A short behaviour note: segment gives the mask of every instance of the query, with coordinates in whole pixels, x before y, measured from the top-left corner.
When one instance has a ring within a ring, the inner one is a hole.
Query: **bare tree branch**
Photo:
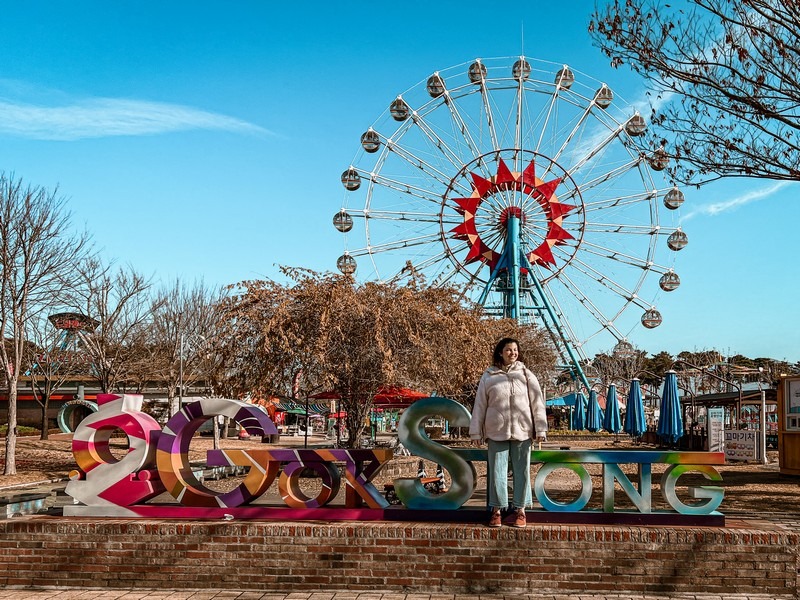
[[[87,352],[91,356],[94,375],[103,393],[109,393],[123,383],[136,384],[136,379],[133,375],[136,361],[141,361],[147,326],[151,315],[152,306],[149,294],[151,282],[131,267],[121,267],[115,270],[94,257],[81,263],[79,270],[81,281],[75,292],[75,304],[82,313],[96,320],[100,324],[94,331],[84,333],[83,338]]]
[[[679,181],[698,184],[726,176],[760,177],[778,180],[800,180],[800,87],[796,75],[800,66],[798,35],[800,28],[800,6],[795,2],[764,0],[691,0],[686,4],[670,4],[657,0],[613,0],[595,11],[589,30],[595,42],[615,67],[626,64],[655,87],[652,122],[655,126],[646,139],[653,148],[667,143],[667,151],[674,160],[669,172]]]

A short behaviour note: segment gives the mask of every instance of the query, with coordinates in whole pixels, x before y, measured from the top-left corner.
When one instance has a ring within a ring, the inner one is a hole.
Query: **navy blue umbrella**
[[[684,430],[681,415],[680,401],[678,393],[677,378],[676,372],[671,370],[666,372],[660,407],[660,411],[657,432],[658,437],[668,443],[673,444],[677,442],[683,435]]]
[[[617,396],[616,386],[610,383],[606,397],[606,407],[603,422],[603,429],[610,433],[617,434],[622,429],[622,425],[620,415],[619,402]]]
[[[596,390],[590,390],[588,403],[586,423],[586,429],[592,432],[598,432],[602,427],[602,417]]]
[[[576,394],[575,401],[575,406],[573,414],[572,430],[584,430],[586,426],[585,404],[586,400],[583,394],[580,392]]]
[[[646,430],[646,424],[640,382],[638,379],[634,378],[631,383],[628,395],[624,422],[623,431],[635,438],[640,437]]]

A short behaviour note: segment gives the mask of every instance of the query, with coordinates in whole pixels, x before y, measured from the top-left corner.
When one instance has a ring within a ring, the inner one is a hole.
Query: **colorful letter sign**
[[[277,434],[277,429],[262,408],[236,400],[214,398],[188,404],[161,429],[154,419],[141,411],[142,397],[134,395],[98,395],[99,410],[82,421],[73,436],[73,452],[79,469],[71,473],[66,492],[80,504],[65,507],[64,515],[169,518],[352,519],[413,520],[413,511],[455,511],[463,508],[475,491],[477,479],[474,463],[486,460],[486,450],[475,448],[449,448],[430,439],[425,433],[423,424],[430,416],[443,416],[455,427],[467,427],[471,415],[462,405],[445,398],[424,398],[405,411],[398,428],[399,441],[412,453],[441,465],[452,480],[448,491],[433,495],[415,478],[395,478],[394,490],[406,508],[392,508],[371,481],[394,455],[390,449],[224,449],[207,451],[206,467],[240,467],[246,474],[243,481],[231,491],[218,492],[205,486],[199,471],[189,461],[190,441],[204,421],[219,416],[229,417],[254,436]],[[652,464],[670,464],[661,479],[661,497],[678,515],[714,515],[724,495],[720,488],[703,486],[689,489],[689,496],[700,501],[684,503],[675,490],[681,474],[698,473],[715,482],[721,478],[712,465],[724,463],[723,454],[697,452],[532,450],[532,462],[541,464],[534,481],[534,493],[544,511],[556,513],[584,511],[592,495],[592,479],[585,464],[603,465],[602,512],[614,514],[616,483],[643,516],[652,512],[651,494]],[[557,469],[570,469],[580,477],[581,489],[576,498],[566,503],[551,499],[546,490],[546,479]],[[108,446],[114,433],[121,430],[128,438],[128,452],[119,460]],[[300,483],[301,474],[313,471],[321,483],[315,497],[307,497]],[[282,507],[259,502],[276,481]],[[621,464],[639,465],[636,487],[622,469]],[[344,507],[331,506],[343,483],[347,486]]]

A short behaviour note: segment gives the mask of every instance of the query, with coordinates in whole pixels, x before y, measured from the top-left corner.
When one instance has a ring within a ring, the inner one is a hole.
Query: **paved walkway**
[[[795,598],[790,595],[779,597],[763,594],[730,594],[718,595],[678,593],[668,595],[588,594],[478,595],[447,594],[443,593],[430,594],[420,593],[407,594],[394,592],[315,592],[283,594],[271,592],[225,590],[144,590],[70,589],[60,588],[40,590],[20,589],[0,589],[0,600],[211,600],[481,600],[781,600]]]

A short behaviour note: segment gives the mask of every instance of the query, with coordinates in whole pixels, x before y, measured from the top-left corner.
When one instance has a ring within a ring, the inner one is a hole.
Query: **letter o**
[[[284,467],[279,480],[279,490],[282,498],[287,505],[293,508],[316,508],[326,505],[338,494],[340,485],[340,477],[339,472],[335,465],[331,463],[314,462],[305,464],[298,462],[291,462]],[[322,482],[322,488],[316,498],[308,498],[300,488],[300,476],[305,468],[313,470],[320,475]]]
[[[535,478],[534,485],[535,496],[545,510],[556,512],[577,512],[583,509],[590,500],[592,493],[592,480],[584,465],[573,463],[545,463],[539,470]],[[579,476],[581,481],[581,493],[577,499],[569,503],[558,502],[551,499],[546,492],[545,487],[545,481],[548,475],[560,468],[565,468],[571,470]]]

